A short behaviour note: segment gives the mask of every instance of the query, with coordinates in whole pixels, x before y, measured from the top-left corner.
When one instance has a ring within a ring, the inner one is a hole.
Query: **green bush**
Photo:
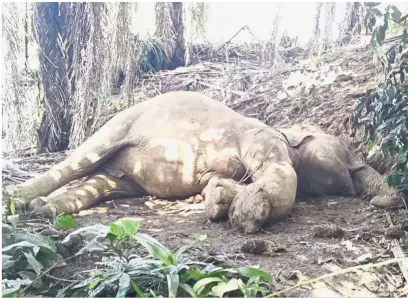
[[[389,5],[383,15],[374,4],[368,3],[365,24],[372,35],[371,45],[385,75],[385,80],[379,84],[377,88],[368,90],[365,96],[359,99],[358,103],[350,118],[354,132],[359,127],[364,125],[365,131],[365,144],[374,144],[378,143],[383,153],[390,153],[397,161],[393,168],[393,174],[388,177],[388,181],[391,186],[398,188],[402,191],[407,192],[408,188],[408,69],[408,14],[404,15],[394,6]],[[398,32],[399,27],[402,35],[394,45],[386,47],[384,42],[387,30],[394,24],[394,31]]]
[[[103,296],[130,297],[220,297],[224,296],[245,297],[258,297],[266,295],[269,289],[268,282],[272,280],[272,276],[256,267],[243,267],[235,268],[223,267],[205,261],[208,256],[203,257],[205,250],[201,247],[210,240],[202,234],[189,245],[182,246],[175,253],[149,235],[139,232],[142,220],[133,218],[123,218],[106,225],[99,224],[74,230],[57,244],[55,238],[40,235],[24,227],[3,223],[3,297],[12,297],[23,296],[26,290],[30,289],[31,294],[39,294],[47,296],[70,297],[86,296],[90,297]],[[45,279],[44,272],[64,260],[58,250],[66,244],[70,244],[71,248],[76,248],[68,258],[90,252],[105,254],[100,261],[95,263],[96,268],[87,272],[89,277],[82,281],[57,290],[52,290],[52,284]],[[72,229],[76,227],[76,220],[71,215],[64,215],[57,218],[56,223],[58,229]],[[82,245],[72,247],[73,242]]]

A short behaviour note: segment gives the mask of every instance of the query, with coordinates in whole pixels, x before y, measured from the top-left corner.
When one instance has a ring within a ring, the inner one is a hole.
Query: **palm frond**
[[[4,75],[2,99],[2,130],[3,150],[8,151],[25,148],[32,147],[35,142],[35,128],[38,121],[37,117],[39,89],[37,87],[37,75],[35,69],[37,60],[29,49],[34,39],[31,20],[33,3],[2,3],[3,9],[2,18],[3,50],[3,67]]]

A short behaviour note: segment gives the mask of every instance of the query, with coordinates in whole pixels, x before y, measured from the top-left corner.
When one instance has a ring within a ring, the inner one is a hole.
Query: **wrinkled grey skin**
[[[400,197],[398,191],[389,187],[385,179],[376,171],[353,154],[337,137],[327,134],[317,126],[307,125],[296,125],[290,128],[278,129],[285,135],[289,142],[300,155],[300,162],[297,169],[298,183],[298,193],[307,196],[333,195],[346,196],[363,196],[372,198],[370,203],[377,207],[384,208],[393,206],[397,204]]]

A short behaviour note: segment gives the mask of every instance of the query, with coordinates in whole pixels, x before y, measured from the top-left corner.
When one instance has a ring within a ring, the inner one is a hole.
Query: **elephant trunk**
[[[366,165],[353,174],[356,190],[360,195],[366,198],[371,199],[370,203],[378,207],[389,207],[395,205],[400,197],[399,192],[393,188],[390,187],[384,177],[374,169],[368,165]]]

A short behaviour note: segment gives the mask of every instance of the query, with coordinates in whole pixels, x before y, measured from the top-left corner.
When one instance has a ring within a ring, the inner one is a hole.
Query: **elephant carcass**
[[[286,215],[291,211],[296,195],[296,175],[293,169],[297,164],[298,156],[296,152],[287,142],[281,133],[254,119],[248,118],[235,112],[223,104],[199,93],[191,92],[170,92],[137,104],[117,114],[80,146],[65,160],[48,171],[19,185],[6,187],[4,191],[4,198],[12,200],[17,208],[27,207],[37,214],[51,217],[63,213],[75,213],[97,204],[100,200],[122,196],[134,196],[150,195],[162,198],[186,197],[203,192],[208,210],[208,215],[211,220],[226,219],[229,213],[235,225],[249,232],[253,232],[257,227]],[[46,197],[55,190],[74,180],[87,177],[80,185],[55,196]],[[264,209],[250,218],[247,201],[257,201]],[[222,192],[217,192],[212,188],[205,188],[209,184],[214,184]],[[231,203],[237,199],[238,203],[231,212]],[[288,188],[280,188],[285,182]],[[38,200],[39,196],[47,199]]]
[[[396,205],[400,197],[398,191],[390,187],[384,178],[378,172],[355,156],[337,137],[327,134],[317,126],[307,125],[296,125],[290,128],[279,129],[286,137],[290,145],[296,149],[300,156],[300,162],[297,170],[298,182],[298,193],[309,196],[326,195],[355,196],[364,196],[372,198],[370,202],[374,206],[382,208],[390,207]]]

